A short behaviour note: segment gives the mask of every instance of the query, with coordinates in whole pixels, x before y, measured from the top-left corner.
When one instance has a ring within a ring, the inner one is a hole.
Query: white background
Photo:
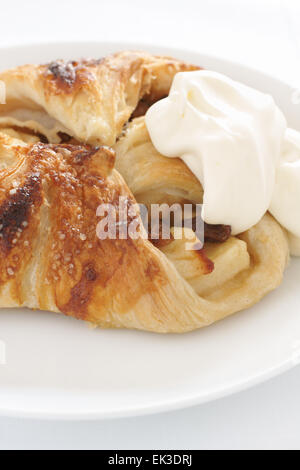
[[[227,58],[253,66],[290,82],[300,89],[300,0],[153,0],[149,1],[141,0],[53,0],[49,2],[33,1],[0,0],[0,46],[34,42],[50,42],[64,40],[135,41],[190,49]],[[300,449],[300,366],[292,371],[267,383],[243,393],[205,405],[177,412],[153,416],[110,421],[65,423],[61,422],[45,422],[0,418],[0,449],[139,449],[143,448],[204,449]]]

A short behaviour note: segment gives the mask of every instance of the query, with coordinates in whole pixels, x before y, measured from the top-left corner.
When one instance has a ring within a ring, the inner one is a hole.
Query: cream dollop
[[[233,234],[238,234],[247,230],[259,222],[270,206],[274,191],[276,170],[280,162],[281,147],[286,129],[286,120],[271,96],[255,90],[218,73],[202,70],[200,71],[178,73],[174,78],[169,96],[151,106],[146,115],[146,124],[153,144],[160,153],[168,157],[180,157],[187,165],[200,181],[204,189],[203,217],[206,223],[231,225]]]

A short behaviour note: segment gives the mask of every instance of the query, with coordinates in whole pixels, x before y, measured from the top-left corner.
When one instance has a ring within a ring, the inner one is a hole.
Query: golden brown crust
[[[118,207],[120,195],[126,197],[131,209],[131,219],[138,216],[133,197],[120,176],[113,170],[114,154],[110,149],[103,147],[98,149],[68,145],[53,145],[38,144],[23,146],[21,157],[19,147],[14,147],[16,158],[14,164],[0,172],[1,185],[0,216],[0,249],[2,254],[0,265],[2,302],[53,310],[84,319],[101,321],[102,312],[108,312],[116,294],[122,283],[122,297],[118,311],[127,310],[143,292],[155,289],[155,281],[160,275],[158,264],[147,256],[147,242],[141,240],[99,240],[96,235],[97,219],[96,214],[98,205],[110,203]],[[3,295],[9,283],[10,295],[5,299]]]
[[[86,86],[90,82],[96,79],[95,74],[95,68],[99,66],[103,61],[103,59],[95,60],[82,59],[78,61],[67,61],[59,60],[52,62],[45,66],[44,77],[44,82],[45,92],[50,96],[60,94],[74,94],[80,89]]]

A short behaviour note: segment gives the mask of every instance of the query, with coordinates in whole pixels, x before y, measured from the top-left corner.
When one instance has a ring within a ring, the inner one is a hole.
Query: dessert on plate
[[[300,255],[300,133],[288,128],[285,118],[271,97],[222,75],[172,58],[154,56],[148,53],[125,51],[98,60],[58,61],[42,65],[27,65],[0,73],[6,89],[6,102],[0,106],[0,307],[25,307],[62,313],[105,328],[129,328],[164,333],[182,333],[206,326],[255,304],[281,283],[290,254]],[[168,236],[165,236],[164,218],[159,215],[153,232],[154,208],[170,208]],[[145,224],[141,207],[148,211],[150,224]],[[181,213],[181,224],[177,224],[176,211]],[[121,205],[126,214],[125,220],[121,215]],[[110,207],[115,217],[107,215]],[[185,206],[191,210],[186,218]]]

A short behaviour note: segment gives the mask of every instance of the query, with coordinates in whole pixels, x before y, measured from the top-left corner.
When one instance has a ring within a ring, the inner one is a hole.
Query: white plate
[[[282,286],[253,308],[238,314],[206,329],[184,335],[163,336],[132,331],[113,331],[91,330],[84,323],[56,314],[23,310],[1,310],[0,315],[0,361],[4,342],[6,351],[6,365],[0,365],[0,413],[4,415],[24,416],[41,418],[86,419],[117,417],[143,414],[175,409],[212,400],[246,388],[282,372],[297,364],[300,357],[300,296],[299,292],[300,260],[293,260],[287,272]],[[289,86],[258,72],[245,67],[195,53],[152,47],[152,52],[169,54],[227,74],[261,90],[272,94],[287,116],[290,125],[300,130],[300,106],[292,103],[292,90]],[[83,43],[24,46],[0,50],[0,69],[28,62],[44,63],[55,58],[100,57],[112,51],[129,48],[150,49],[143,46],[128,44],[110,44]]]

